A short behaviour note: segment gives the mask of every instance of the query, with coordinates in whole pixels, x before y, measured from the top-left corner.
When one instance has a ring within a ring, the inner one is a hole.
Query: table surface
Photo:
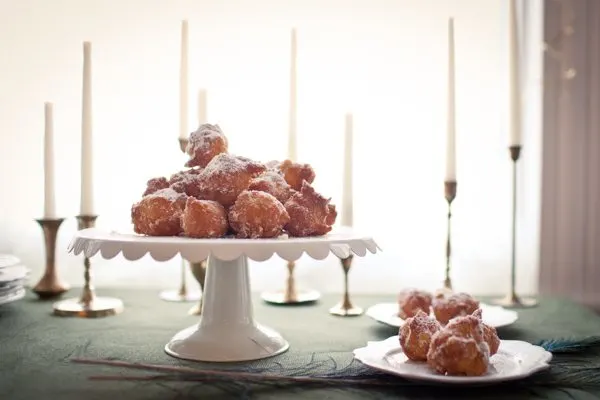
[[[212,387],[196,383],[170,382],[92,382],[86,378],[91,375],[125,373],[130,375],[137,373],[114,368],[74,364],[68,360],[75,357],[99,359],[113,358],[124,361],[200,367],[205,364],[176,360],[165,354],[163,348],[174,333],[198,321],[196,317],[186,315],[191,303],[169,303],[158,299],[158,292],[152,290],[102,290],[100,295],[120,297],[125,303],[125,312],[117,316],[95,319],[64,318],[51,315],[51,302],[40,302],[31,295],[15,304],[0,307],[0,399],[11,400],[44,398],[53,399],[109,399],[113,400],[210,398],[215,399],[242,398],[278,399],[285,398],[327,399],[378,398],[430,399],[435,398],[507,398],[506,391],[501,394],[488,388],[454,389],[434,387],[409,387],[393,390],[308,387],[304,386],[282,388],[255,386],[245,393],[227,386]],[[255,316],[258,321],[281,332],[291,344],[290,350],[280,356],[258,362],[257,366],[266,367],[281,364],[291,368],[301,368],[316,358],[328,363],[330,368],[339,368],[352,363],[352,349],[364,346],[368,340],[381,340],[397,334],[397,329],[380,324],[366,316],[342,318],[329,315],[327,311],[341,296],[326,295],[316,305],[287,307],[267,305],[255,299]],[[502,339],[514,339],[536,342],[546,339],[573,337],[586,337],[600,334],[600,318],[591,311],[565,300],[544,299],[538,308],[519,311],[519,321],[498,331]],[[595,393],[574,388],[558,388],[544,393],[544,397],[529,394],[527,398],[599,398],[600,387]],[[364,307],[392,300],[389,296],[353,296],[354,303]],[[79,290],[71,290],[70,296],[78,295]],[[513,393],[514,398],[524,398],[518,393]]]

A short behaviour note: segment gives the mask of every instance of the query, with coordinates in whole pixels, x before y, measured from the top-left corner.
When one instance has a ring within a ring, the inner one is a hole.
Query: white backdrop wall
[[[69,218],[60,232],[57,255],[61,274],[74,285],[82,282],[81,259],[64,252],[76,228],[74,217],[79,209],[82,41],[92,41],[95,169],[95,193],[100,227],[109,229],[129,224],[130,205],[140,196],[147,178],[176,171],[184,161],[178,147],[178,75],[180,20],[190,20],[190,126],[195,126],[195,94],[200,87],[208,88],[208,120],[220,124],[229,138],[233,152],[264,160],[286,157],[290,28],[298,28],[298,110],[299,160],[313,164],[317,172],[316,187],[339,203],[341,189],[344,112],[355,113],[355,227],[374,236],[385,252],[356,261],[351,283],[353,292],[396,292],[405,285],[435,288],[443,280],[446,207],[443,197],[448,17],[455,16],[458,155],[458,193],[454,209],[454,282],[457,288],[483,294],[507,291],[510,250],[510,165],[508,155],[508,113],[507,2],[503,0],[304,0],[300,1],[96,0],[1,0],[0,9],[0,251],[18,254],[33,270],[32,279],[37,280],[42,272],[43,254],[41,231],[34,221],[43,211],[43,102],[54,102],[58,213]],[[525,133],[519,188],[519,285],[522,292],[536,292],[540,201],[540,96],[541,44],[540,5],[536,0],[530,10],[524,53]],[[118,258],[109,261],[94,259],[95,285],[177,287],[180,261],[158,263],[145,259],[133,263]],[[296,272],[301,284],[324,291],[341,291],[341,269],[334,258],[321,261],[302,259]],[[251,266],[254,290],[282,287],[286,270],[281,259]]]

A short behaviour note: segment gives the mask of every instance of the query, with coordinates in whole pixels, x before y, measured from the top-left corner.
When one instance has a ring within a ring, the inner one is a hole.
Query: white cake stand
[[[190,262],[197,262],[208,259],[202,314],[199,323],[177,333],[165,347],[165,351],[172,356],[187,360],[221,362],[245,361],[266,358],[282,353],[289,348],[288,342],[275,330],[261,325],[254,320],[248,266],[248,260],[265,261],[275,254],[288,261],[296,261],[304,253],[317,260],[325,259],[330,252],[340,258],[346,258],[351,254],[363,257],[367,252],[376,253],[379,248],[373,239],[346,230],[320,237],[310,238],[244,239],[196,239],[173,237],[146,237],[128,233],[106,232],[94,228],[78,231],[69,247],[69,251],[77,255],[83,252],[89,258],[99,252],[103,258],[110,259],[121,253],[127,260],[137,260],[149,253],[156,261],[166,261],[179,254]]]

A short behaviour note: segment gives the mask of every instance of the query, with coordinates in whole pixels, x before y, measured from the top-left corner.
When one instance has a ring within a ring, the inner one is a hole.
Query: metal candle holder
[[[447,229],[446,252],[446,264],[445,271],[444,288],[452,291],[452,283],[450,274],[451,270],[451,258],[452,254],[451,241],[451,222],[452,212],[451,207],[457,193],[457,181],[444,181],[444,188],[445,198],[447,202],[448,207],[447,220]]]
[[[301,291],[297,290],[294,274],[296,265],[295,261],[288,261],[287,264],[288,276],[286,280],[285,291],[267,292],[263,293],[261,297],[265,302],[275,304],[284,305],[288,305],[308,303],[316,302],[320,297],[320,292],[313,290]]]
[[[348,275],[351,268],[353,259],[353,255],[351,255],[346,258],[340,259],[341,263],[344,273],[344,292],[342,301],[338,304],[329,310],[330,314],[343,317],[356,316],[363,314],[363,309],[359,307],[355,307],[350,300],[348,279]]]
[[[201,315],[202,311],[203,298],[204,292],[204,285],[206,276],[207,266],[207,260],[202,261],[197,263],[190,263],[190,268],[193,275],[199,284],[202,291],[202,295],[199,300],[197,304],[192,307],[188,312],[189,315]]]
[[[95,318],[115,315],[123,311],[123,303],[120,299],[105,297],[97,297],[93,286],[91,282],[90,261],[88,257],[84,257],[84,286],[80,298],[72,298],[55,303],[53,307],[55,315],[62,316],[89,318]],[[78,222],[78,226],[79,230],[90,228],[94,227],[97,216],[93,215],[81,215],[76,217]]]
[[[190,292],[187,287],[186,270],[187,266],[185,261],[182,257],[181,270],[181,277],[180,286],[178,290],[167,290],[160,293],[159,295],[162,300],[173,302],[190,302],[199,301],[201,297],[200,296],[199,292]],[[185,154],[188,143],[188,138],[179,138],[178,141],[181,152]]]
[[[519,145],[514,145],[509,147],[510,157],[512,161],[513,168],[512,175],[512,220],[511,265],[511,271],[510,292],[504,298],[493,301],[496,304],[508,308],[521,308],[534,307],[538,304],[536,300],[531,298],[522,298],[516,294],[516,226],[517,204],[517,164],[520,157],[522,147]]]
[[[40,299],[49,299],[61,296],[64,293],[69,290],[69,285],[65,283],[58,277],[56,268],[55,255],[57,235],[60,227],[65,218],[45,218],[35,220],[43,230],[45,249],[45,271],[40,281],[33,287],[32,291],[37,294]]]

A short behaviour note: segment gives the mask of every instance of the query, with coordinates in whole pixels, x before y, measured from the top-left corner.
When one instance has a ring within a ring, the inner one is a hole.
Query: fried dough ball
[[[190,158],[185,165],[187,167],[194,167],[198,166],[203,167],[207,166],[212,159],[217,155],[223,153],[227,153],[228,149],[228,141],[226,137],[223,133],[219,125],[203,124],[195,131],[190,134],[186,151]]]
[[[232,155],[227,153],[221,153],[216,156],[197,177],[198,189],[198,198],[216,201],[228,209],[236,200],[241,192],[247,189],[252,179],[258,176],[267,169],[264,165],[244,157]]]
[[[285,207],[290,217],[290,221],[285,228],[291,236],[299,237],[316,236],[320,236],[330,232],[336,217],[335,207],[331,207],[329,203],[331,199],[327,199],[315,191],[315,190],[308,182],[304,181],[300,191],[291,196],[285,204]]]
[[[231,228],[235,231],[238,238],[271,238],[279,236],[282,232],[284,227],[289,221],[289,216],[283,205],[273,196],[267,192],[246,190],[241,193],[233,205],[229,210],[229,221]]]
[[[424,290],[412,289],[406,289],[400,292],[398,300],[399,302],[399,311],[398,316],[403,319],[413,317],[420,311],[424,312],[428,316],[431,312],[432,295]]]
[[[445,325],[453,318],[461,316],[471,315],[476,310],[479,308],[479,302],[467,293],[459,293],[445,294],[441,293],[434,298],[432,304],[433,311],[436,318],[439,322]]]
[[[187,195],[176,192],[170,188],[164,188],[144,197],[138,202],[132,206],[131,213],[132,221],[135,233],[151,236],[178,236],[181,232],[181,218],[186,202]]]
[[[186,195],[198,198],[200,196],[198,179],[198,175],[202,172],[202,168],[191,168],[193,169],[184,170],[176,173],[171,176],[168,182],[171,188],[178,192],[187,194]]]
[[[430,345],[433,335],[442,328],[439,322],[419,309],[414,316],[408,318],[401,327],[399,333],[399,341],[405,355],[412,361],[426,361]]]
[[[315,178],[315,172],[312,167],[308,164],[295,163],[290,160],[286,160],[282,162],[274,161],[269,162],[267,165],[270,169],[278,170],[284,177],[286,181],[293,189],[297,191],[301,190],[303,181],[305,181],[312,185]]]
[[[497,353],[500,345],[500,340],[496,328],[493,327],[484,323],[482,317],[482,310],[478,308],[472,315],[478,318],[481,322],[483,330],[483,334],[485,342],[487,343],[490,351],[490,356],[491,356]]]
[[[272,170],[267,170],[259,176],[253,179],[250,183],[248,190],[262,191],[272,195],[283,204],[292,196],[295,192],[280,173]]]
[[[147,196],[148,195],[156,192],[162,189],[166,189],[170,186],[169,183],[165,177],[160,177],[156,178],[153,178],[147,181],[146,188],[143,194],[143,196]]]
[[[490,353],[489,348],[483,337],[483,327],[481,321],[476,317],[471,315],[454,318],[443,328],[433,336],[427,356],[427,361],[428,365],[439,373],[451,375],[474,376],[480,376],[485,374],[488,370]]]
[[[207,200],[199,200],[192,197],[188,197],[186,203],[181,219],[181,224],[184,236],[195,238],[216,238],[223,237],[229,229],[226,211],[222,205],[216,202]]]

